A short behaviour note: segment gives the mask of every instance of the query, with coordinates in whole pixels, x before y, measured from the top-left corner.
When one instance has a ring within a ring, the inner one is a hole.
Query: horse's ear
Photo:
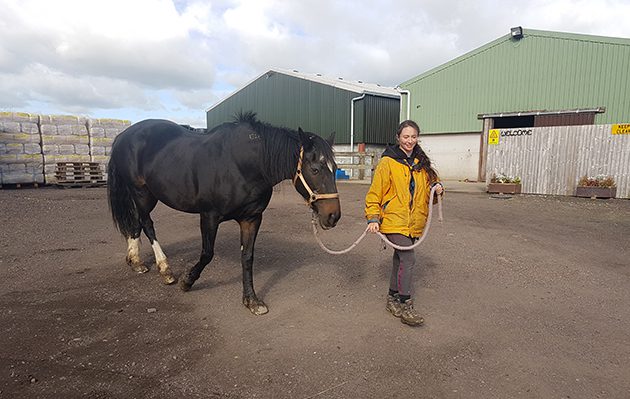
[[[303,144],[307,142],[308,140],[308,135],[303,131],[301,127],[298,127],[298,133],[300,141]]]
[[[312,144],[312,137],[307,133],[302,130],[301,127],[298,127],[298,133],[300,141],[305,150],[311,148]]]
[[[333,146],[336,133],[337,132],[332,132],[328,139],[326,140],[331,147]]]

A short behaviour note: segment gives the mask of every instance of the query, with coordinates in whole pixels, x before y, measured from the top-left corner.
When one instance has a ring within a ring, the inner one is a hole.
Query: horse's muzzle
[[[319,223],[321,228],[325,230],[335,227],[341,217],[341,212],[339,200],[336,198],[332,199],[325,199],[316,201],[312,205],[313,209],[317,216],[317,219]]]

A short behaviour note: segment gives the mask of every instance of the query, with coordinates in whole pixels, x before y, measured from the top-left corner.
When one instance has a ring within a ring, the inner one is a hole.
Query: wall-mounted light
[[[514,27],[510,29],[511,38],[515,40],[521,40],[519,39],[523,38],[523,31],[522,27],[518,26],[519,27]]]

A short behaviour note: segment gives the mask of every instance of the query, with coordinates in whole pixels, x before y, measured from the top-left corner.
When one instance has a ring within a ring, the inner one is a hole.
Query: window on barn
[[[549,114],[537,115],[517,116],[495,117],[493,128],[498,129],[518,128],[527,127],[538,127],[561,126],[584,125],[591,125],[595,123],[595,112],[581,112],[579,113],[567,113]]]
[[[534,123],[535,119],[533,115],[529,116],[519,116],[497,117],[493,118],[494,120],[494,128],[497,129],[520,128],[523,127],[534,127]]]

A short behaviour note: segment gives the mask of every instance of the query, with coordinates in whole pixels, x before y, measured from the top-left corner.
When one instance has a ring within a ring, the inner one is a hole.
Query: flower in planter
[[[491,183],[506,183],[519,184],[522,182],[521,181],[520,177],[516,176],[510,176],[500,173],[502,174],[494,175],[491,178]]]
[[[615,188],[616,185],[613,177],[604,175],[599,175],[595,177],[590,177],[585,175],[581,177],[578,183],[578,186],[583,187],[594,187]]]

